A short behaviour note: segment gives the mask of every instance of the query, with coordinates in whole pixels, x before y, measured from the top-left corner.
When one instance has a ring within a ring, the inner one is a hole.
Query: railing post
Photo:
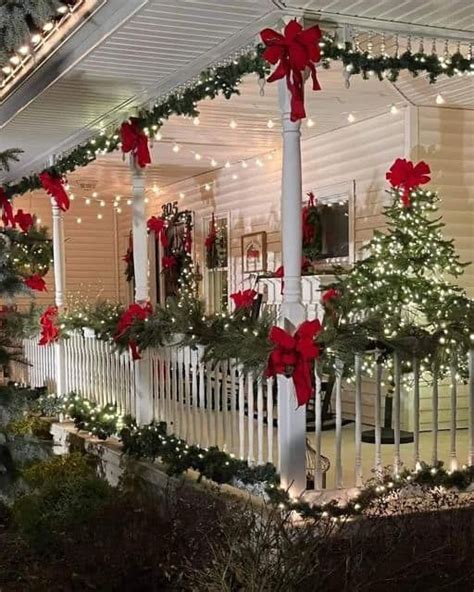
[[[54,267],[55,299],[55,305],[60,309],[64,306],[66,281],[65,276],[65,247],[63,221],[63,215],[55,200],[51,198],[52,214],[53,251]],[[64,344],[61,339],[54,343],[55,370],[56,392],[59,395],[65,395],[65,361]]]
[[[279,99],[282,121],[283,151],[281,203],[282,253],[284,272],[284,282],[283,299],[279,323],[287,330],[293,331],[307,316],[301,300],[302,225],[301,221],[302,199],[302,182],[300,132],[300,122],[292,122],[290,118],[291,111],[289,90],[285,78],[279,81]],[[279,449],[281,480],[283,488],[289,488],[292,495],[296,496],[306,489],[305,449],[306,445],[306,415],[304,406],[297,408],[293,381],[280,375],[278,379],[279,414]]]
[[[149,300],[148,268],[148,248],[147,225],[145,197],[145,181],[144,170],[138,167],[132,155],[130,162],[132,177],[133,200],[132,205],[132,226],[133,256],[135,283],[135,302],[143,305]],[[136,418],[139,425],[149,424],[153,418],[153,408],[151,386],[151,366],[150,357],[145,353],[140,360],[136,361],[135,372]]]

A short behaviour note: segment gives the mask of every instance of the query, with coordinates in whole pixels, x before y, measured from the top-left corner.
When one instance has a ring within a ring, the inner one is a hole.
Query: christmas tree
[[[21,313],[17,312],[14,303],[14,297],[23,294],[31,295],[35,291],[44,291],[46,287],[43,277],[48,271],[52,260],[52,246],[46,228],[37,228],[34,217],[20,209],[15,212],[2,187],[0,185],[0,212],[3,225],[0,229],[0,299],[3,303],[0,313],[0,364],[5,365],[10,359],[18,357],[18,350],[15,344],[16,338],[21,335],[22,327],[30,320],[33,311]],[[0,170],[8,170],[9,161],[17,159],[18,150],[0,152]]]
[[[391,204],[383,210],[387,225],[386,232],[376,231],[367,248],[367,256],[355,264],[351,271],[339,273],[337,282],[325,302],[327,312],[326,321],[342,333],[346,327],[358,327],[359,333],[367,338],[367,349],[371,342],[383,351],[398,351],[402,359],[411,360],[414,354],[423,360],[427,368],[435,367],[442,373],[454,358],[464,364],[472,336],[474,316],[472,303],[462,288],[452,281],[462,275],[467,264],[461,262],[455,251],[454,241],[443,237],[442,230],[445,225],[437,215],[439,199],[437,193],[421,187],[430,181],[428,165],[422,162],[415,165],[409,161],[398,159],[387,174],[387,179],[391,184]]]

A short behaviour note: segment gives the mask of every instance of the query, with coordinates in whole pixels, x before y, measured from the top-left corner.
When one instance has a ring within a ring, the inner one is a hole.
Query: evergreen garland
[[[349,500],[342,502],[336,499],[322,504],[311,504],[301,499],[290,498],[288,491],[281,489],[279,477],[273,465],[251,466],[247,462],[213,447],[207,449],[187,444],[185,440],[167,433],[167,423],[161,422],[138,427],[133,419],[121,417],[114,406],[108,405],[103,408],[73,393],[56,406],[55,413],[66,412],[78,427],[103,440],[114,434],[121,439],[123,454],[139,459],[152,460],[158,459],[163,462],[169,475],[179,476],[189,469],[197,471],[200,479],[204,477],[220,484],[227,483],[232,485],[249,486],[260,484],[269,501],[284,510],[290,509],[303,518],[317,520],[323,519],[342,520],[357,516],[363,516],[376,501],[382,500],[393,492],[401,491],[415,485],[428,489],[442,488],[466,491],[474,481],[474,467],[463,466],[460,470],[447,471],[441,462],[433,466],[422,463],[413,471],[406,469],[397,474],[386,473],[372,479]],[[39,398],[38,406],[44,397]]]

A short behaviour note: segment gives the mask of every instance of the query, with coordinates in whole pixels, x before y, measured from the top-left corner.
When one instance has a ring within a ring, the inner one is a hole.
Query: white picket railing
[[[449,378],[428,387],[423,383],[418,364],[415,359],[409,385],[403,385],[399,362],[394,359],[393,420],[393,439],[391,443],[382,443],[385,371],[379,363],[375,367],[372,393],[369,397],[360,357],[355,358],[355,380],[349,385],[343,378],[343,366],[338,363],[330,401],[334,414],[334,427],[328,431],[323,429],[321,413],[322,393],[321,384],[326,378],[315,373],[314,430],[306,435],[315,453],[311,465],[315,488],[338,488],[358,486],[388,465],[395,472],[402,467],[414,468],[419,461],[434,463],[442,459],[451,470],[463,464],[474,465],[474,352],[470,352],[470,384],[461,386],[457,384],[455,367]],[[154,420],[167,422],[170,431],[194,444],[205,447],[216,446],[252,463],[260,464],[270,462],[279,466],[279,419],[277,381],[257,378],[245,372],[232,360],[215,364],[203,361],[202,348],[170,346],[143,352],[143,367],[149,375],[145,377],[149,390],[145,401]],[[102,404],[114,403],[123,414],[137,415],[139,371],[128,352],[118,353],[112,344],[97,339],[92,335],[76,333],[63,341],[64,347],[66,392],[74,391]],[[55,380],[54,347],[39,347],[36,338],[24,341],[25,356],[30,363],[28,381],[33,386],[45,386],[54,391]],[[402,422],[402,411],[410,414],[412,442],[404,444],[402,439],[407,423],[406,416]],[[374,428],[375,436],[373,443],[364,442],[363,432]],[[349,422],[343,401],[352,403],[354,412]],[[330,460],[330,469],[326,476],[327,464],[322,457]]]

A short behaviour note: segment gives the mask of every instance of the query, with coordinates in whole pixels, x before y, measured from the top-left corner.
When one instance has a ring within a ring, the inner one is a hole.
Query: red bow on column
[[[314,341],[315,337],[321,332],[321,325],[319,320],[303,322],[293,336],[278,327],[272,327],[269,338],[275,346],[269,357],[266,373],[266,377],[273,377],[278,374],[282,374],[288,377],[292,377],[294,383],[298,406],[305,405],[309,402],[314,392],[312,380],[311,362],[319,357],[320,348]]]
[[[237,310],[245,308],[249,308],[252,306],[257,293],[254,289],[248,289],[243,291],[239,291],[230,295],[230,298],[234,301],[235,309]]]
[[[428,164],[422,161],[415,165],[410,161],[398,158],[393,164],[390,169],[386,174],[386,178],[394,188],[398,189],[403,188],[402,202],[405,208],[411,206],[410,191],[414,188],[427,183],[431,180],[429,175],[431,171]]]
[[[25,212],[20,208],[15,215],[15,221],[24,233],[28,232],[31,227],[33,226],[34,222],[33,216],[30,214]]]
[[[42,186],[49,195],[54,198],[57,205],[64,212],[68,210],[70,205],[69,198],[63,184],[63,180],[61,177],[45,171],[39,174],[39,178]]]
[[[168,248],[169,242],[166,232],[167,226],[167,222],[164,218],[160,217],[153,216],[148,219],[147,224],[148,229],[153,232],[159,237],[161,244],[164,248]]]
[[[151,163],[151,157],[148,145],[148,139],[145,133],[138,127],[138,119],[131,117],[129,122],[123,122],[120,131],[123,154],[124,153],[132,152],[132,154],[136,160],[137,164],[142,168]]]
[[[46,284],[43,278],[40,275],[36,274],[29,277],[24,280],[25,285],[32,290],[42,292],[47,290]]]
[[[263,53],[263,57],[273,65],[278,64],[272,75],[268,79],[268,83],[286,77],[287,85],[291,95],[291,121],[297,121],[306,117],[304,105],[304,84],[303,73],[306,68],[310,69],[314,91],[321,89],[317,78],[315,65],[320,59],[320,51],[319,42],[322,36],[320,28],[316,25],[305,30],[295,19],[286,24],[283,35],[269,28],[264,29],[260,34],[266,48]]]
[[[55,323],[57,319],[58,312],[58,308],[55,306],[49,306],[40,317],[41,332],[40,335],[39,345],[43,346],[54,342],[58,340],[59,336],[59,330]]]
[[[16,226],[15,219],[13,213],[13,209],[11,201],[8,198],[3,188],[0,187],[0,208],[2,211],[2,220],[5,226],[10,226],[14,228]]]
[[[150,302],[147,302],[144,306],[137,303],[130,305],[122,314],[118,322],[117,328],[114,336],[114,340],[117,341],[121,338],[132,325],[135,320],[144,320],[152,314],[153,310]],[[141,358],[136,342],[133,340],[129,340],[129,345],[132,355],[132,360],[137,360]]]

